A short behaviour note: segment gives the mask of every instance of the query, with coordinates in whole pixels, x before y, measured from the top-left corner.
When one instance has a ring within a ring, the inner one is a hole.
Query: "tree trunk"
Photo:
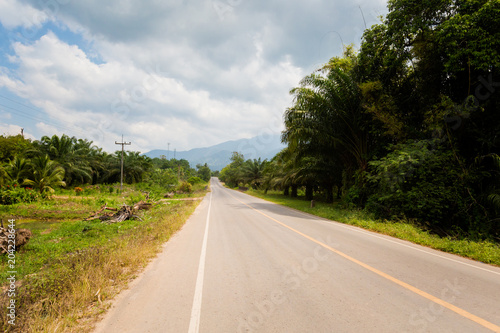
[[[333,187],[330,185],[329,184],[326,188],[326,200],[328,203],[332,203],[333,201]]]
[[[298,185],[293,184],[291,187],[291,197],[293,198],[297,198],[298,196]]]
[[[306,184],[306,193],[305,191],[306,200],[309,201],[313,200],[313,186],[309,184]]]
[[[283,194],[286,196],[289,196],[290,195],[289,186],[285,186]]]

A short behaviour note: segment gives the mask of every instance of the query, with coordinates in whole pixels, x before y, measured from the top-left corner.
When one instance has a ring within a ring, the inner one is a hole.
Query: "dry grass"
[[[129,281],[134,278],[161,249],[161,245],[180,229],[199,203],[199,201],[183,201],[174,203],[159,205],[143,217],[144,222],[133,221],[123,225],[123,230],[116,227],[108,233],[104,232],[105,240],[101,230],[96,234],[95,245],[86,246],[47,261],[41,269],[24,277],[18,289],[16,316],[16,326],[9,325],[4,315],[0,321],[4,332],[90,332],[97,319],[109,308],[111,299],[126,286]],[[5,309],[8,299],[5,293],[0,300],[0,306]],[[60,243],[71,241],[71,236]]]

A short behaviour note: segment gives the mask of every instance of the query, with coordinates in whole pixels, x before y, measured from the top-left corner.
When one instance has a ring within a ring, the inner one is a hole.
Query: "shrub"
[[[365,208],[380,217],[390,218],[399,217],[415,218],[428,222],[431,227],[437,226],[448,228],[453,225],[468,228],[469,218],[467,208],[470,204],[466,193],[467,185],[472,180],[464,177],[456,160],[451,150],[433,145],[431,141],[425,140],[398,145],[385,157],[379,160],[370,162],[372,174],[367,177],[372,184],[374,192],[369,198]]]
[[[192,191],[192,185],[190,183],[186,182],[182,182],[179,186],[179,191],[186,193],[191,193]]]
[[[189,182],[192,186],[193,185],[203,182],[203,180],[201,178],[197,177],[190,177],[188,180],[188,184]]]
[[[177,174],[174,170],[170,169],[166,170],[162,169],[155,169],[147,174],[145,181],[145,183],[151,186],[158,186],[164,189],[167,189],[178,184]]]
[[[76,195],[80,195],[83,191],[84,190],[80,187],[76,187],[74,188],[75,192]]]
[[[5,205],[10,205],[18,203],[28,203],[36,201],[40,198],[39,193],[31,188],[24,188],[19,186],[16,184],[12,186],[8,185],[0,188],[0,204]]]

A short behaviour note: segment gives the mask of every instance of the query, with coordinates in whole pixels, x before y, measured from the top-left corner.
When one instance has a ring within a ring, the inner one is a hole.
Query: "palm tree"
[[[352,73],[343,66],[334,66],[336,61],[332,61],[323,68],[321,73],[314,73],[304,78],[301,82],[301,86],[290,90],[294,98],[294,105],[285,112],[285,129],[282,136],[283,142],[288,143],[290,149],[295,152],[295,160],[307,159],[303,161],[300,172],[295,172],[295,178],[309,183],[313,182],[315,172],[318,176],[318,181],[327,189],[328,197],[331,197],[331,190],[344,172],[346,180],[351,178],[357,170],[366,170],[368,165],[369,139],[369,116],[363,111],[362,102],[362,94]]]
[[[32,186],[37,189],[43,195],[54,192],[54,186],[66,186],[66,183],[63,181],[64,177],[64,169],[55,162],[50,160],[51,159],[47,155],[35,157],[31,162],[31,165],[33,173],[30,179],[24,180],[23,185],[28,185]]]
[[[56,161],[65,171],[65,179],[68,184],[71,184],[77,182],[79,183],[92,182],[92,169],[89,165],[88,156],[91,148],[92,142],[85,140],[77,140],[76,137],[70,137],[64,134],[60,137],[54,135],[51,137],[45,136],[37,143],[39,152],[42,154],[47,154],[51,160]]]
[[[285,142],[296,141],[300,144],[304,144],[317,151],[322,149],[333,150],[342,155],[346,162],[354,161],[360,169],[365,169],[367,165],[367,141],[368,131],[363,128],[365,117],[361,103],[361,93],[354,79],[347,73],[338,68],[332,68],[326,77],[319,74],[313,74],[303,79],[300,87],[291,90],[291,94],[295,96],[295,105],[287,110],[285,114],[285,121],[286,129],[283,136]]]
[[[129,184],[139,182],[141,182],[148,171],[152,170],[153,166],[152,159],[137,152],[126,151],[124,155],[124,182]],[[117,151],[112,155],[105,155],[103,162],[106,171],[101,179],[106,182],[116,182],[120,181],[120,169],[121,151]]]
[[[261,158],[258,159],[248,160],[242,165],[241,171],[242,173],[242,178],[245,183],[248,183],[255,189],[259,188],[263,181],[263,171],[267,163],[267,160],[261,161]]]
[[[29,164],[27,160],[16,156],[9,163],[6,169],[6,174],[7,178],[10,182],[19,184],[23,182],[25,178],[29,175],[30,171],[29,168]]]
[[[8,176],[4,166],[0,164],[0,187],[4,185],[5,181],[6,181]]]
[[[284,191],[284,195],[290,195],[290,188],[292,188],[291,196],[296,198],[298,185],[293,177],[293,171],[297,163],[296,152],[289,146],[278,153],[266,167],[264,171],[264,179],[263,184],[266,191],[269,189],[279,189]]]

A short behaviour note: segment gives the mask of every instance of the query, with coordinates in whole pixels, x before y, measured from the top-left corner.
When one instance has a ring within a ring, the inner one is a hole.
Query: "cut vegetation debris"
[[[119,209],[107,207],[106,204],[102,207],[90,217],[85,220],[88,221],[96,219],[99,219],[108,223],[112,223],[121,222],[130,218],[136,218],[142,220],[140,217],[134,214],[140,210],[148,210],[152,208],[152,203],[141,201],[132,206],[124,205]],[[115,211],[117,213],[103,213],[104,209],[105,210]]]
[[[15,229],[14,238],[15,242],[13,243],[11,238],[8,237],[11,235],[11,231],[3,227],[3,222],[0,228],[0,254],[6,254],[12,251],[13,252],[20,249],[22,246],[26,245],[32,236],[32,232],[27,229]],[[11,242],[8,242],[10,238]]]

